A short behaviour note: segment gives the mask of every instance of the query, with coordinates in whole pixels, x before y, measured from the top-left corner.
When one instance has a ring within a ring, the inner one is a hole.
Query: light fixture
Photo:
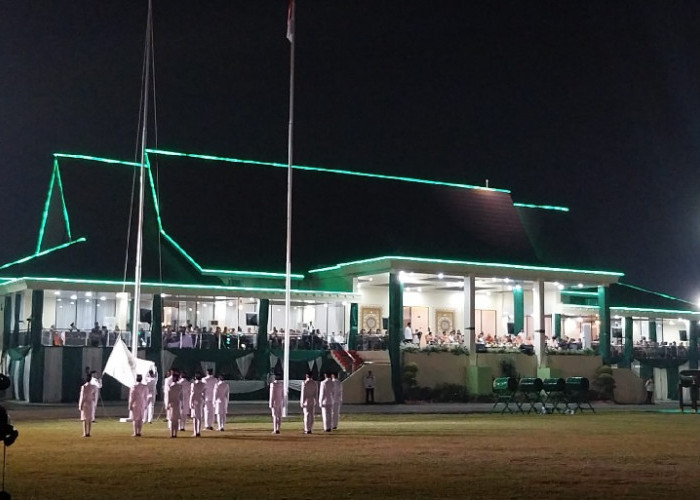
[[[564,289],[564,285],[562,284],[558,284],[557,287],[559,290],[563,290]]]
[[[89,299],[85,299],[86,304],[87,303],[90,303],[92,301]]]
[[[438,279],[442,280],[444,278],[444,274],[441,272],[442,273],[438,273]]]
[[[92,292],[88,292],[90,291],[86,292],[85,293],[85,297],[92,297],[93,293],[92,295]]]
[[[100,299],[100,301],[106,301],[106,296],[101,296]]]
[[[369,277],[369,281],[372,282],[373,280],[373,278],[371,277]]]
[[[579,288],[583,288],[584,285],[582,283],[578,283],[577,287]]]
[[[54,295],[59,296],[60,296],[60,293],[62,292],[58,291],[54,291]]]
[[[70,299],[73,300],[77,300],[77,296],[78,295],[74,294],[70,296]]]

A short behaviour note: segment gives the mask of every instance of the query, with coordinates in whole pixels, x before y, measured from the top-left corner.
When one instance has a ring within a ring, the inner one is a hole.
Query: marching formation
[[[170,438],[176,438],[179,431],[185,431],[187,418],[192,419],[192,437],[200,437],[202,428],[210,430],[224,431],[231,391],[222,373],[215,377],[212,369],[207,369],[207,375],[197,372],[191,381],[185,372],[172,369],[163,381],[163,403]],[[319,383],[313,379],[313,374],[309,371],[301,385],[300,405],[303,412],[304,434],[312,434],[316,410],[320,408],[324,432],[330,432],[337,429],[343,397],[343,387],[337,373],[325,373],[323,381]],[[144,422],[153,423],[158,377],[152,370],[144,377],[137,375],[135,384],[130,388],[128,401],[129,417],[132,423],[134,437],[141,437]],[[78,405],[84,436],[89,438],[102,383],[93,370],[81,388]],[[279,435],[284,405],[284,390],[283,381],[277,377],[269,383],[269,406],[272,418],[272,433]]]

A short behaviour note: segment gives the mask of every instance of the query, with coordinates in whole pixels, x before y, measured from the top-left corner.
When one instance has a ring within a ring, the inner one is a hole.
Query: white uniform
[[[230,396],[228,383],[226,381],[218,380],[215,386],[214,395],[214,410],[217,422],[217,428],[219,431],[223,431],[226,418],[229,400],[229,396]]]
[[[201,380],[195,380],[191,385],[191,389],[189,399],[189,405],[191,412],[193,423],[193,435],[197,436],[201,433],[201,429],[204,406],[205,406],[205,391],[206,387],[204,382]]]
[[[154,409],[156,398],[157,375],[151,376],[147,374],[144,380],[144,384],[147,388],[147,404],[145,412],[143,419],[149,423],[153,421]]]
[[[99,396],[100,389],[102,388],[102,380],[93,376],[89,383],[95,387],[94,398],[94,404],[92,408],[92,412],[91,421],[95,422],[95,414],[96,408],[98,404]]]
[[[333,407],[331,425],[332,423],[332,429],[337,429],[339,420],[339,414],[343,399],[343,388],[342,383],[338,378],[332,379],[334,388]]]
[[[413,334],[411,328],[408,326],[406,326],[404,330],[404,341],[409,342],[413,342]]]
[[[332,427],[332,417],[334,397],[334,390],[335,386],[331,378],[326,378],[320,383],[319,398],[319,403],[321,407],[321,411],[324,431],[330,432]]]
[[[147,405],[147,398],[148,390],[147,386],[138,382],[130,389],[128,406],[132,416],[133,426],[133,434],[140,437],[143,423],[143,418]]]
[[[303,413],[304,433],[311,433],[313,426],[315,409],[318,404],[318,383],[312,379],[307,379],[302,383],[301,390],[300,404],[303,409]]]
[[[92,420],[94,413],[96,387],[90,383],[86,383],[81,386],[80,395],[78,405],[80,412],[80,417],[81,421]]]
[[[271,410],[273,426],[273,433],[280,433],[280,426],[284,403],[284,388],[282,380],[275,380],[270,384],[269,395],[269,407]]]
[[[181,378],[177,381],[182,387],[181,410],[181,417],[179,423],[179,430],[185,430],[185,428],[187,417],[190,413],[190,402],[191,386],[191,382],[185,378]]]
[[[208,429],[213,429],[214,411],[214,390],[217,380],[214,376],[209,374],[202,379],[205,384],[205,395],[204,418],[204,426]]]
[[[169,421],[169,427],[171,431],[171,436],[177,436],[178,422],[181,416],[180,411],[180,405],[182,394],[182,386],[171,380],[165,393],[164,403],[166,408],[168,423]]]

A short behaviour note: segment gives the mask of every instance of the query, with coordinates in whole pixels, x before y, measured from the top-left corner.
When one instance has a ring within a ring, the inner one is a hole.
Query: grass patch
[[[700,486],[698,471],[700,417],[693,415],[614,412],[597,415],[498,416],[488,415],[349,415],[341,417],[341,430],[329,434],[318,431],[307,437],[298,418],[283,422],[281,435],[272,435],[269,419],[262,417],[232,418],[224,433],[207,431],[197,440],[186,432],[176,439],[169,439],[163,422],[145,426],[143,438],[131,438],[131,425],[103,419],[94,425],[92,438],[81,438],[80,422],[72,420],[18,422],[20,437],[8,450],[6,487],[15,499],[204,498],[524,498],[695,497]]]

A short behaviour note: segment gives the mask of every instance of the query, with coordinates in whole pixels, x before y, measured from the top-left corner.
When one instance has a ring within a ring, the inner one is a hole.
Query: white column
[[[533,289],[533,307],[534,333],[533,343],[538,362],[538,367],[544,367],[545,348],[546,344],[544,324],[545,324],[545,304],[544,281],[537,280]]]
[[[463,315],[464,321],[464,339],[465,345],[473,355],[476,351],[475,320],[475,279],[474,275],[464,276],[464,311]]]

